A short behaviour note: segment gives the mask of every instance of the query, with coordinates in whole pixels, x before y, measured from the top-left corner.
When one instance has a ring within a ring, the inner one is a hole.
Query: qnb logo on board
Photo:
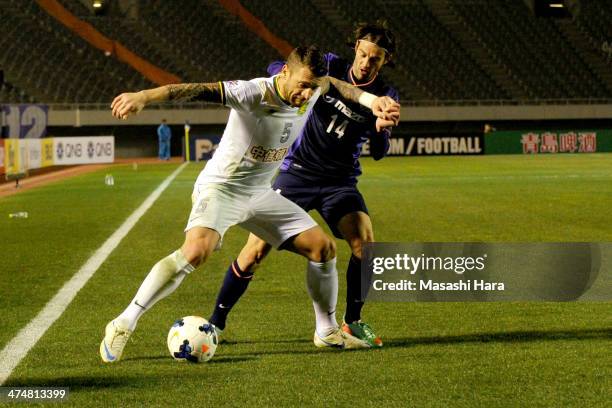
[[[97,137],[69,137],[53,138],[53,150],[55,154],[55,163],[60,165],[67,164],[107,163],[114,161],[114,138],[111,136],[101,136]]]
[[[78,158],[82,157],[83,153],[83,148],[82,144],[76,144],[66,143],[63,145],[63,149],[62,150],[62,146],[61,142],[58,146],[58,158],[62,158],[59,152],[61,148],[66,159],[67,158],[71,158],[75,157]]]

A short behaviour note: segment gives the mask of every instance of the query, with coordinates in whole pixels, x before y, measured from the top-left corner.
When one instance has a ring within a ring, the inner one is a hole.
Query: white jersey
[[[218,148],[198,177],[195,184],[220,183],[253,189],[269,188],[277,170],[297,136],[301,133],[308,116],[320,93],[319,89],[300,109],[290,106],[281,99],[275,87],[275,77],[258,78],[247,81],[231,81],[222,83],[225,105],[231,108],[229,118]]]

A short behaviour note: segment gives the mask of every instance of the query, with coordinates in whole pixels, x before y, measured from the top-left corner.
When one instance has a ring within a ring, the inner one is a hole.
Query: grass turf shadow
[[[575,340],[612,339],[612,328],[604,328],[602,329],[569,330],[533,331],[515,331],[507,332],[477,333],[461,335],[422,337],[396,338],[387,339],[384,342],[384,348],[405,347],[420,345],[439,344],[489,343],[515,343],[545,341]]]
[[[142,377],[138,376],[112,375],[114,376],[98,376],[94,377],[82,376],[70,376],[51,378],[40,377],[18,378],[7,381],[3,386],[8,387],[69,387],[70,391],[85,389],[120,388],[137,381]]]
[[[253,344],[295,344],[308,343],[312,343],[311,339],[298,338],[300,339],[291,339],[277,340],[279,339],[271,340],[227,340],[223,339],[218,343],[221,345],[230,345]]]
[[[223,356],[215,357],[209,361],[204,364],[209,364],[213,363],[215,364],[232,363],[243,362],[253,360],[257,358],[253,355],[252,356],[246,355],[240,356]],[[166,361],[171,362],[173,361],[172,357],[168,355],[159,355],[155,356],[151,356],[131,357],[121,360],[124,362],[128,362],[151,361],[157,361],[162,362]],[[193,364],[188,362],[187,362],[187,364]]]

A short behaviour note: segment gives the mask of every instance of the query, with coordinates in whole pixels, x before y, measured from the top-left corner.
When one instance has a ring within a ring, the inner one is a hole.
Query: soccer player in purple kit
[[[389,146],[390,129],[381,127],[379,121],[357,104],[343,100],[338,93],[331,92],[317,101],[301,134],[291,147],[273,186],[275,190],[307,211],[317,209],[336,237],[346,241],[352,252],[347,271],[346,311],[342,328],[344,332],[360,340],[363,348],[382,348],[382,341],[368,324],[361,321],[361,313],[364,303],[361,285],[361,267],[362,243],[374,241],[372,225],[364,199],[356,185],[361,169],[358,161],[363,143],[369,139],[371,154],[376,161],[385,156]],[[377,96],[388,96],[399,102],[399,96],[395,89],[385,84],[378,74],[383,66],[390,63],[395,49],[395,38],[384,22],[358,24],[355,31],[354,59],[352,64],[331,53],[326,54],[328,75],[345,81]],[[246,244],[235,261],[229,267],[218,296],[213,314],[209,320],[222,332],[225,327],[228,314],[247,288],[255,269],[271,249],[271,245],[251,233]],[[276,62],[269,66],[268,71],[271,75],[277,73],[284,63]]]

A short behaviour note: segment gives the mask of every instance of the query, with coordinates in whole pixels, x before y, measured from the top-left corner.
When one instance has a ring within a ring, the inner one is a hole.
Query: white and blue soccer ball
[[[208,361],[214,356],[218,343],[218,337],[216,332],[214,326],[205,319],[197,316],[187,316],[175,321],[168,334],[167,343],[170,353],[175,360],[193,362],[195,363]]]

